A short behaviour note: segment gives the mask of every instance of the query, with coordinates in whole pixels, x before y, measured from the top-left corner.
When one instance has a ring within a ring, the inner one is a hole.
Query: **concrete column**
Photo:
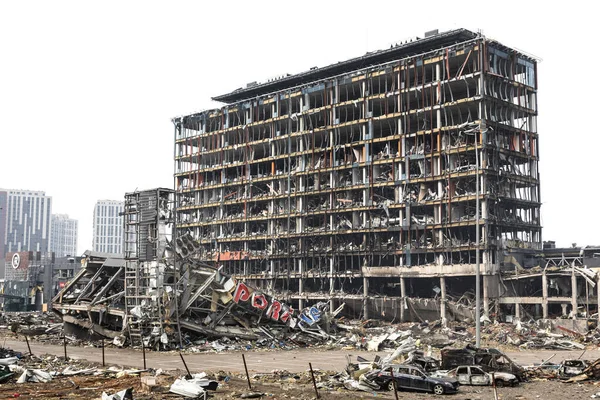
[[[405,282],[405,278],[401,277],[400,280],[400,297],[401,301],[400,316],[400,322],[404,322],[405,320],[405,299],[406,293]]]
[[[562,310],[562,314],[565,315],[567,315],[567,304],[563,303],[561,305]]]
[[[298,125],[299,131],[303,131],[304,129],[304,118],[303,118],[300,116],[298,116],[299,126]],[[303,109],[303,105],[304,105],[302,96],[300,96],[299,103],[299,112],[302,113]]]
[[[549,318],[548,317],[548,288],[546,271],[544,270],[542,273],[542,317],[545,319]]]
[[[335,94],[334,103],[336,104],[340,102],[339,97],[339,86],[336,79],[335,90]]]
[[[334,270],[334,258],[333,255],[330,259],[330,295],[329,306],[331,311],[335,310],[334,309],[334,301],[332,297],[334,296],[335,285]]]
[[[363,277],[363,316],[364,320],[369,318],[368,307],[368,302],[369,282],[367,277]]]
[[[436,128],[441,128],[442,124],[441,112],[441,108],[436,111]],[[439,62],[437,62],[435,68],[436,66],[436,80],[439,81],[441,80],[441,67]],[[437,104],[441,104],[442,100],[441,95],[441,91],[436,90],[436,102]]]
[[[576,320],[577,306],[577,281],[576,276],[574,270],[573,270],[571,278],[572,293],[572,297],[571,302],[573,314],[572,318]]]
[[[515,316],[518,320],[519,319],[521,318],[520,307],[521,307],[520,303],[515,303]]]
[[[302,310],[304,307],[304,300],[302,297],[304,294],[303,285],[304,287],[304,272],[303,261],[302,259],[298,259],[299,272],[300,276],[299,281],[299,297],[300,295],[299,304],[299,310]]]
[[[483,279],[483,311],[485,316],[489,318],[489,289],[488,287],[489,283],[488,276],[486,275],[482,275]]]
[[[446,310],[446,290],[445,277],[440,277],[440,285],[441,293],[440,291],[441,296],[440,301],[440,317],[442,321],[442,326],[446,326],[447,319]]]
[[[597,279],[596,285],[597,289],[597,300],[598,310],[600,310],[600,275]],[[598,324],[600,327],[600,312],[598,312]]]

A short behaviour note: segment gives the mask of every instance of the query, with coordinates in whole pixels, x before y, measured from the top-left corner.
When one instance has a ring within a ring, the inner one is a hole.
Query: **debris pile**
[[[207,378],[207,374],[203,372],[204,373],[195,374],[188,377],[181,377],[175,380],[175,381],[171,386],[169,391],[173,393],[186,397],[199,398],[207,399],[207,391],[216,391],[218,387],[218,382]]]
[[[181,341],[173,342],[178,333],[172,329],[162,335],[168,338],[164,344],[159,338],[160,345],[152,348],[159,350],[184,349],[189,352],[212,352],[260,350],[293,349],[304,347],[319,347],[330,349],[379,351],[396,349],[407,338],[414,340],[415,345],[440,349],[447,347],[461,348],[474,343],[474,327],[467,322],[448,322],[445,327],[440,320],[429,322],[393,324],[378,320],[348,320],[340,316],[343,305],[334,311],[329,311],[329,303],[320,302],[295,314],[293,326],[264,318],[260,315],[243,315],[243,309],[229,308],[230,314],[223,316],[215,331],[205,327],[206,319],[198,325],[190,318],[181,321],[182,327],[187,326],[192,329],[181,329]],[[529,322],[516,321],[512,323],[487,323],[482,325],[482,341],[492,346],[516,347],[523,349],[583,350],[586,345],[595,343],[600,335],[600,331],[595,329],[583,334],[564,328],[559,320],[551,324],[533,320]],[[100,346],[101,335],[83,339],[64,333],[60,324],[53,321],[52,314],[36,314],[31,316],[25,315],[8,315],[4,317],[8,323],[3,326],[6,332],[13,332],[12,326],[18,335],[27,335],[45,343],[61,345],[65,337],[69,346]],[[133,341],[120,331],[114,338],[105,342],[106,346],[124,347]],[[242,300],[255,294],[246,284],[233,293]],[[146,347],[151,347],[151,335],[145,339]],[[33,336],[37,332],[43,333]]]
[[[51,340],[61,333],[63,325],[61,319],[50,313],[32,312],[26,313],[7,313],[0,315],[0,328],[16,334],[21,334],[27,336],[35,336],[41,339]]]
[[[532,321],[529,322],[515,321],[515,323],[495,323],[486,325],[482,331],[482,337],[488,341],[509,346],[516,346],[523,349],[576,350],[585,348],[584,343],[594,343],[596,336],[600,341],[600,332],[596,329],[589,332],[585,335],[579,333],[565,328],[560,325],[559,319],[555,330],[545,325],[543,320]]]
[[[222,273],[220,269],[205,264],[193,258],[194,241],[189,237],[183,237],[163,248],[170,255],[159,261],[137,263],[131,266],[134,275],[126,275],[130,261],[118,258],[108,258],[99,253],[87,252],[81,272],[54,298],[53,309],[73,329],[78,328],[82,334],[89,332],[112,341],[116,345],[143,346],[157,350],[168,350],[188,346],[196,341],[222,339],[214,347],[216,351],[229,349],[225,340],[261,341],[256,345],[266,347],[277,347],[283,338],[297,345],[311,345],[335,339],[331,334],[330,326],[345,305],[330,311],[328,302],[319,302],[298,311],[272,295]],[[130,284],[131,297],[125,288],[125,282],[132,276],[139,280],[140,268],[146,276],[143,290]],[[175,260],[179,266],[175,270]]]
[[[600,359],[597,359],[583,370],[581,374],[572,377],[566,382],[578,382],[590,379],[600,380]]]

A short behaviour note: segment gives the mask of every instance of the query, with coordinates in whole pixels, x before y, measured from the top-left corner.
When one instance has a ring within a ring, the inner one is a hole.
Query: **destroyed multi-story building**
[[[87,251],[77,274],[65,284],[53,300],[52,310],[62,316],[66,330],[80,334],[92,333],[115,339],[116,344],[123,345],[128,336],[130,345],[167,349],[188,341],[180,332],[184,330],[211,337],[229,336],[245,339],[258,339],[260,332],[274,338],[275,333],[267,328],[267,320],[278,326],[278,332],[288,328],[305,331],[310,328],[312,336],[327,338],[319,325],[328,323],[329,315],[336,316],[341,308],[332,313],[321,313],[328,310],[323,304],[316,304],[300,316],[286,304],[279,301],[269,294],[224,275],[218,267],[198,260],[199,243],[188,234],[172,237],[173,213],[173,189],[158,188],[125,194],[124,219],[124,256]],[[266,315],[260,327],[255,326]]]
[[[333,319],[342,312],[352,317],[389,319],[393,321],[476,318],[473,305],[476,271],[482,274],[484,315],[507,322],[510,318],[589,317],[598,309],[597,247],[561,249],[542,248],[538,162],[536,59],[479,34],[460,29],[406,42],[350,60],[242,88],[214,99],[227,103],[223,107],[173,119],[175,127],[175,187],[126,193],[123,211],[123,254],[85,252],[81,268],[61,289],[51,304],[69,329],[112,337],[115,343],[166,349],[191,343],[194,337],[289,340],[297,343],[331,339],[332,328],[347,329]],[[562,319],[562,329],[580,329],[588,320],[572,321],[568,328]]]
[[[450,296],[460,305],[460,297],[475,288],[476,254],[480,250],[484,313],[500,298],[499,276],[507,250],[541,251],[538,124],[536,58],[477,33],[462,29],[442,33],[436,32],[343,62],[258,83],[212,98],[225,104],[221,107],[175,118],[175,169],[176,235],[190,234],[201,243],[200,260],[222,266],[224,272],[270,292],[300,309],[318,301],[329,302],[331,309],[344,302],[350,315],[407,320],[418,310],[451,318],[455,310],[447,301]]]
[[[164,327],[171,325],[171,317],[176,310],[173,287],[177,287],[173,251],[166,252],[171,239],[171,225],[172,189],[158,189],[126,193],[124,202],[107,201],[96,207],[95,219],[112,218],[101,223],[112,223],[111,219],[120,220],[123,224],[120,228],[122,240],[118,247],[123,249],[122,253],[85,251],[81,270],[63,286],[53,300],[53,310],[60,314],[69,329],[83,328],[106,337],[115,338],[129,336],[131,344],[140,345],[142,338],[142,329],[147,337],[151,334],[159,340],[164,332]],[[99,241],[100,245],[111,246],[105,242]]]
[[[44,304],[49,302],[53,294],[51,289],[53,280],[53,265],[55,261],[54,253],[50,252],[30,251],[22,251],[18,252],[9,252],[5,254],[4,267],[4,271],[0,276],[0,299],[2,299],[2,308],[6,311],[41,311],[45,309]]]

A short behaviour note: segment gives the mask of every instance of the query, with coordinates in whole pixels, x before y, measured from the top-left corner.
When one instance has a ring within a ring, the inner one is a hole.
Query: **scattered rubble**
[[[102,394],[101,400],[133,400],[133,388],[128,388],[112,395],[109,395],[104,392]]]
[[[177,378],[170,388],[170,392],[186,397],[198,398],[202,397],[204,399],[208,398],[207,397],[206,391],[202,384],[200,383],[201,379],[195,378],[188,380],[184,378]]]
[[[347,392],[365,392],[388,391],[391,387],[392,371],[395,380],[403,374],[420,374],[428,384],[427,390],[435,392],[443,390],[449,392],[457,390],[455,380],[463,384],[485,385],[490,383],[490,373],[494,372],[498,386],[511,386],[516,384],[516,377],[499,371],[516,368],[525,371],[523,367],[510,365],[510,360],[497,349],[478,349],[470,346],[460,349],[442,348],[442,359],[438,360],[433,354],[433,347],[429,344],[423,344],[424,340],[402,333],[396,336],[386,336],[385,346],[393,344],[397,346],[384,357],[374,356],[372,360],[359,356],[342,371],[329,371],[314,369],[315,385],[319,391]],[[3,384],[20,386],[39,385],[39,393],[44,393],[46,385],[65,387],[59,382],[69,382],[74,390],[90,379],[112,380],[112,386],[104,388],[96,382],[93,387],[101,387],[102,399],[111,400],[151,398],[158,396],[164,398],[176,398],[171,396],[184,396],[206,398],[212,390],[222,394],[226,391],[233,397],[231,382],[236,381],[241,388],[246,376],[242,373],[221,371],[210,373],[202,373],[177,377],[159,370],[155,371],[123,368],[115,366],[104,368],[97,364],[81,360],[66,360],[62,357],[21,355],[8,349],[0,349],[0,355],[15,358],[5,368],[13,374]],[[590,364],[583,360],[573,359],[560,364],[552,364],[548,361],[536,367],[528,368],[520,380],[562,380],[566,382],[579,382],[583,380],[600,380],[600,359]],[[236,391],[235,396],[245,398],[272,396],[271,392],[264,390],[271,385],[278,385],[282,387],[313,389],[310,371],[294,373],[281,368],[267,373],[256,373],[251,375],[253,390]],[[470,361],[457,367],[463,369],[471,362],[485,372],[486,381],[466,383],[464,377],[456,376],[456,369],[449,371],[445,369],[449,363]],[[569,375],[577,372],[582,365],[587,365],[582,373],[568,379]],[[132,385],[131,377],[137,377],[137,385]],[[366,341],[360,341],[366,350]],[[458,391],[468,390],[461,386]],[[380,341],[381,332],[375,340]],[[372,353],[364,352],[365,357]]]
[[[255,324],[249,329],[241,330],[228,326],[229,333],[222,331],[218,337],[208,331],[193,329],[181,331],[181,344],[169,342],[153,349],[174,350],[183,350],[187,352],[212,352],[287,349],[306,347],[320,347],[332,349],[379,351],[396,348],[406,339],[411,339],[405,343],[411,346],[440,349],[448,347],[461,348],[474,343],[474,330],[471,321],[449,322],[444,326],[441,321],[392,324],[376,320],[348,320],[343,317],[337,317],[340,309],[329,312],[327,303],[318,303],[306,312],[319,321],[310,326],[306,323],[298,323],[298,329],[294,330],[285,324],[263,323],[250,317],[244,323]],[[495,322],[482,324],[482,342],[492,347],[518,348],[526,350],[544,349],[563,350],[582,350],[589,345],[600,344],[600,330],[596,328],[582,334],[563,327],[559,319],[551,323],[542,320],[525,322],[516,320],[512,323],[501,323]],[[65,338],[69,346],[100,346],[101,336],[81,338],[63,331],[53,315],[45,312],[30,315],[8,314],[3,316],[5,324],[0,326],[0,333],[3,327],[5,334],[23,336],[49,344],[62,345]],[[127,336],[121,334],[104,342],[105,346],[123,347],[132,343]],[[10,357],[0,354],[0,365],[3,358]]]

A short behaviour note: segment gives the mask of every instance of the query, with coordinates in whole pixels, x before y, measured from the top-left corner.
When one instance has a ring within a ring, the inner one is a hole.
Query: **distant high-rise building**
[[[101,200],[96,203],[94,211],[93,236],[93,250],[99,252],[119,254],[123,253],[123,217],[118,214],[123,213],[124,201]]]
[[[70,219],[68,215],[64,214],[52,214],[52,231],[50,243],[50,251],[54,252],[56,257],[76,256],[77,251],[78,221],[74,219]]]
[[[48,252],[51,234],[52,197],[46,196],[45,192],[19,189],[0,189],[0,253],[2,257],[9,252],[33,251]]]

